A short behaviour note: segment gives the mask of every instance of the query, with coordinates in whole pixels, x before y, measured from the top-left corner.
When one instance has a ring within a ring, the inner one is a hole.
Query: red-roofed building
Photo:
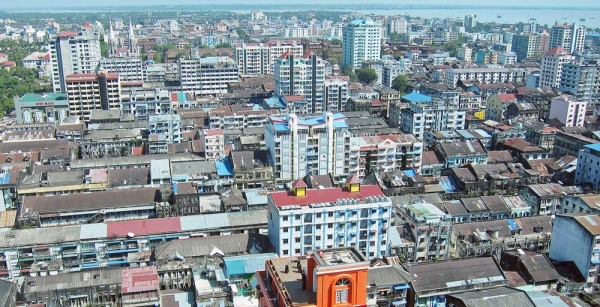
[[[4,69],[8,70],[16,66],[16,63],[13,61],[4,61],[0,63]]]
[[[143,306],[149,306],[153,305],[153,302],[158,302],[159,298],[159,282],[156,266],[145,266],[147,267],[131,268],[126,268],[121,271],[121,286],[122,302],[123,306],[141,306],[140,303],[143,303]]]
[[[167,233],[176,233],[181,231],[180,218],[176,217],[170,218],[151,219],[141,220],[137,220],[113,222],[107,222],[107,234],[110,236],[125,237],[132,236]]]
[[[283,257],[302,255],[309,250],[322,249],[344,246],[355,246],[369,259],[385,255],[389,245],[387,244],[388,234],[387,230],[391,222],[391,201],[377,185],[361,185],[356,175],[347,179],[347,185],[342,188],[307,189],[305,182],[297,181],[292,185],[292,191],[280,191],[269,194],[268,201],[269,218],[268,223],[269,237],[275,248],[275,252]]]

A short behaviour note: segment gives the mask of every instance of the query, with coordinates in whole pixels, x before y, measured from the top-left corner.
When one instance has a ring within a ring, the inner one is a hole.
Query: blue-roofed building
[[[417,92],[412,92],[412,93],[404,95],[401,97],[401,101],[409,103],[428,103],[432,101],[432,99],[430,96]]]
[[[261,253],[259,254],[252,254],[235,256],[225,257],[223,259],[225,267],[224,268],[225,278],[228,278],[230,284],[247,285],[249,287],[257,271],[264,271],[266,260],[271,259],[278,258],[278,255],[274,253]],[[253,249],[257,247],[249,247]],[[260,252],[258,249],[256,252]]]
[[[582,149],[580,149],[577,161],[577,165],[574,184],[578,184],[589,183],[597,190],[600,186],[600,142],[595,144],[584,145]]]
[[[269,163],[274,169],[274,178],[280,182],[289,182],[298,178],[302,178],[308,174],[319,175],[331,174],[336,181],[349,174],[349,152],[350,136],[349,127],[345,120],[345,116],[340,113],[325,113],[321,116],[314,116],[300,117],[295,114],[289,114],[285,117],[270,117],[266,128],[265,139],[266,146],[269,153]]]

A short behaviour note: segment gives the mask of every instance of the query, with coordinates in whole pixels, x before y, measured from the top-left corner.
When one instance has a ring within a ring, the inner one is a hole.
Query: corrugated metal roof
[[[165,233],[176,233],[181,231],[180,219],[176,217],[172,218],[151,219],[143,220],[138,220],[115,222],[107,222],[107,232],[108,236],[126,236],[130,233],[137,235],[141,235]]]
[[[521,307],[536,306],[529,299],[526,293],[523,291],[507,287],[499,287],[488,289],[471,291],[455,294],[451,294],[448,296],[461,300],[466,306],[475,307],[514,307],[518,306]]]
[[[217,214],[202,215],[186,216],[180,217],[181,231],[187,231],[201,229],[212,229],[224,227],[228,227],[229,225],[228,219],[226,213],[219,213]]]
[[[258,271],[264,270],[265,266],[265,261],[269,259],[278,258],[277,254],[273,253],[266,253],[264,254],[254,254],[237,256],[227,257],[223,258],[225,264],[227,276],[238,275],[254,274]]]
[[[81,225],[80,228],[80,233],[79,240],[93,239],[107,237],[107,224],[101,223],[97,223],[99,224],[91,224]]]

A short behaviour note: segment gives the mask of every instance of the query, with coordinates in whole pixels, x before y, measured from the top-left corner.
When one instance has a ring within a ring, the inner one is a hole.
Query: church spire
[[[130,17],[129,26],[128,40],[129,54],[132,55],[136,55],[138,54],[137,45],[137,41],[134,34],[134,30],[132,24],[131,18]]]
[[[117,43],[114,31],[112,24],[112,20],[110,18],[109,20],[109,33],[108,37],[109,57],[112,55],[116,54],[117,50]]]

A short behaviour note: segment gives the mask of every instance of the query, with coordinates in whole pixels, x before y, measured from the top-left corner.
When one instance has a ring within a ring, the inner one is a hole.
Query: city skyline
[[[127,6],[159,6],[197,5],[199,6],[209,4],[214,6],[214,3],[206,1],[178,0],[166,2],[157,0],[134,0],[125,2],[114,0],[108,0],[94,3],[86,2],[75,3],[64,0],[54,1],[51,6],[48,2],[41,0],[29,0],[25,1],[5,4],[5,8],[48,8],[55,7],[59,8],[70,7],[88,7]],[[475,4],[471,1],[467,0],[458,0],[449,5],[447,1],[441,0],[416,1],[412,0],[401,4],[411,6],[416,5],[423,6],[434,5],[457,6],[480,7],[509,7],[513,6],[522,7],[566,7],[571,8],[600,7],[590,0],[578,0],[570,1],[567,7],[563,1],[553,0],[545,1],[537,0],[531,1],[525,4],[521,1],[515,0],[507,0],[491,6],[484,6]],[[343,5],[388,5],[398,6],[398,3],[383,0],[377,0],[367,3],[357,0],[348,0]],[[323,1],[310,0],[306,1],[295,1],[287,2],[286,5],[302,4],[301,8],[305,9],[304,5],[309,4],[330,5],[339,5],[339,3],[332,1]],[[258,5],[266,5],[281,4],[280,2],[269,0],[259,0],[252,3]],[[225,0],[219,2],[218,5],[224,5],[247,4],[238,0]]]

